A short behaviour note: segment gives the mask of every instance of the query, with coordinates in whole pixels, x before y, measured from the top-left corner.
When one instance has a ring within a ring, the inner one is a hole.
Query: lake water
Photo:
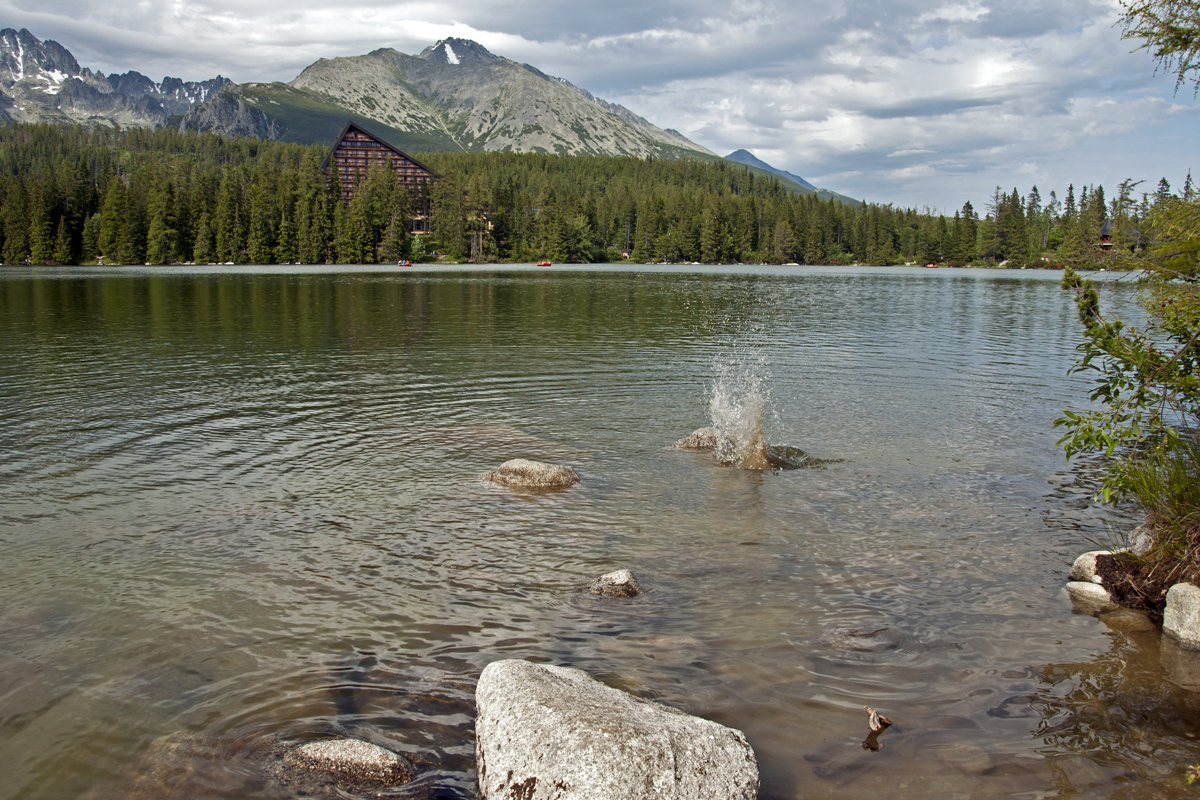
[[[0,798],[134,797],[254,798],[287,796],[261,767],[281,745],[334,735],[358,736],[405,753],[421,770],[416,784],[391,796],[473,798],[473,689],[484,664],[512,656],[580,667],[608,683],[745,731],[760,761],[764,798],[959,797],[1185,797],[1184,767],[1199,760],[1200,704],[1154,633],[1123,632],[1072,611],[1061,590],[1073,557],[1132,527],[1135,515],[1095,506],[1093,467],[1064,461],[1052,420],[1087,397],[1088,378],[1067,375],[1081,333],[1058,273],[899,268],[595,268],[356,269],[292,268],[3,269],[0,281]],[[825,463],[788,471],[735,470],[671,444],[705,424],[717,386],[761,388],[767,442],[800,448]],[[518,455],[575,466],[583,482],[564,492],[531,495],[482,482],[479,475]],[[580,592],[594,576],[630,567],[646,591],[635,599],[596,599]],[[896,723],[869,752],[864,704],[876,707]],[[1129,309],[1130,288],[1111,284],[1104,300]]]

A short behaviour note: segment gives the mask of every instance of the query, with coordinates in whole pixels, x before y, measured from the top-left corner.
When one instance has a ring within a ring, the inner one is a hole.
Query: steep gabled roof
[[[411,162],[426,171],[432,176],[436,176],[436,173],[418,160],[395,147],[378,135],[353,121],[347,121],[323,160],[320,167],[323,171],[328,170],[330,163],[337,148],[343,141],[351,130],[355,130],[377,141],[386,149],[401,158]]]

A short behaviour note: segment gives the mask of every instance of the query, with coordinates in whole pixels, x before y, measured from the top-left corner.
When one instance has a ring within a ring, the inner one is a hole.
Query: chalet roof
[[[323,171],[328,170],[330,163],[337,148],[351,130],[355,130],[377,141],[385,148],[401,158],[411,162],[426,171],[432,176],[436,176],[435,172],[416,159],[387,142],[384,138],[353,121],[347,121],[327,153],[320,166]]]

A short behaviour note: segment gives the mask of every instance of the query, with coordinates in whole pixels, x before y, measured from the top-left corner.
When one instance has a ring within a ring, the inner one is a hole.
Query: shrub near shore
[[[1148,321],[1142,330],[1102,315],[1098,288],[1068,267],[1061,285],[1074,293],[1085,336],[1074,372],[1095,372],[1096,380],[1091,399],[1103,403],[1101,409],[1078,412],[1068,411],[1054,424],[1067,430],[1060,442],[1068,456],[1091,451],[1110,456],[1109,467],[1099,497],[1107,502],[1132,501],[1143,507],[1152,544],[1144,554],[1123,553],[1115,558],[1124,575],[1111,575],[1114,594],[1123,603],[1161,613],[1167,589],[1176,582],[1200,583],[1200,273],[1200,199],[1188,193],[1161,199],[1146,218],[1153,245],[1147,257],[1125,258],[1124,266],[1142,271],[1139,279],[1140,299]]]

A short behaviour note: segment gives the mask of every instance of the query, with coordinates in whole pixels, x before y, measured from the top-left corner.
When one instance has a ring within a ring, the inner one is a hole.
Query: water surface
[[[884,268],[599,268],[572,269],[7,269],[0,273],[0,747],[0,798],[110,797],[142,792],[154,759],[175,758],[192,766],[145,796],[236,798],[279,796],[259,766],[276,745],[332,735],[359,736],[403,752],[417,763],[427,797],[473,797],[473,685],[484,664],[514,656],[580,667],[609,683],[744,730],[759,756],[764,797],[1187,797],[1181,775],[1196,753],[1197,695],[1177,685],[1181,668],[1150,633],[1123,633],[1072,612],[1060,590],[1073,557],[1129,527],[1132,516],[1094,506],[1092,469],[1065,463],[1051,422],[1087,397],[1087,378],[1067,376],[1080,331],[1058,273]],[[729,370],[754,377],[764,389],[766,439],[831,462],[778,473],[729,469],[671,443],[706,423],[714,382]],[[529,495],[480,482],[479,475],[518,455],[573,465],[584,480],[568,492]],[[579,592],[595,575],[630,567],[647,591],[631,601],[594,600]],[[894,720],[877,753],[863,750],[868,704]],[[1128,307],[1129,290],[1115,285],[1104,296]]]

